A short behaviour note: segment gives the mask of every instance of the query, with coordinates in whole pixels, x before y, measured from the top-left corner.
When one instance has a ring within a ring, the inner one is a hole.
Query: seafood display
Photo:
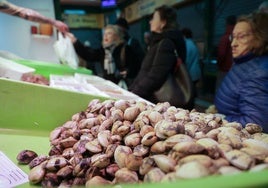
[[[47,85],[48,87],[49,83],[49,80],[43,76],[39,74],[30,73],[32,74],[28,74],[22,75],[22,76],[20,80],[26,82],[38,84],[43,85]]]
[[[142,101],[128,100],[108,100],[102,101],[95,99],[90,102],[85,110],[75,114],[61,126],[57,127],[50,132],[49,139],[51,146],[47,156],[39,155],[33,151],[25,149],[17,155],[18,163],[29,165],[30,170],[28,177],[31,184],[37,184],[46,187],[58,187],[111,185],[150,182],[179,181],[183,179],[192,179],[215,175],[237,174],[246,171],[257,171],[268,169],[268,135],[262,132],[262,128],[258,124],[248,123],[244,129],[240,123],[228,122],[215,114],[198,112],[194,110],[190,111],[172,106],[168,102],[152,105]]]

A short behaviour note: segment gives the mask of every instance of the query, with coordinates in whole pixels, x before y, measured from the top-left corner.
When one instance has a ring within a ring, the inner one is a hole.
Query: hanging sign
[[[104,18],[103,14],[87,14],[83,15],[67,14],[69,15],[64,15],[64,18],[67,25],[71,28],[103,28],[104,26]]]

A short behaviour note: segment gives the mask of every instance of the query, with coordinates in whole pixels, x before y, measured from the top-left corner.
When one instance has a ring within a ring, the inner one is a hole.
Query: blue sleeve
[[[260,125],[268,132],[268,73],[267,71],[259,70],[259,71],[251,73],[249,80],[246,81],[241,83],[240,88],[239,106],[240,115],[238,116],[228,116],[226,119],[229,121],[237,121],[243,124],[244,125],[251,122],[256,123]]]

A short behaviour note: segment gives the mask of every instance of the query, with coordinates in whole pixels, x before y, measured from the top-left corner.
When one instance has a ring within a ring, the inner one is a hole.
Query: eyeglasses
[[[229,41],[231,42],[235,39],[240,43],[244,43],[248,42],[248,36],[252,35],[252,33],[243,33],[245,34],[232,35],[232,33],[229,37]]]

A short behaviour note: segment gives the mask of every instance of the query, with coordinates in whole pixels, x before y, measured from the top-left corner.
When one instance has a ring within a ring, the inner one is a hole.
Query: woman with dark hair
[[[129,90],[143,98],[148,100],[154,103],[158,102],[154,96],[154,92],[160,89],[167,79],[169,74],[172,72],[175,66],[177,58],[174,52],[175,49],[184,63],[186,55],[186,51],[185,42],[182,34],[178,29],[176,9],[165,5],[155,9],[153,16],[150,22],[151,37],[150,39],[148,51],[144,59],[140,70],[136,78],[133,83],[130,87]]]
[[[115,25],[119,26],[123,31],[126,44],[129,50],[129,54],[127,55],[131,56],[128,58],[128,69],[126,73],[127,77],[126,81],[128,86],[131,85],[131,84],[137,75],[140,69],[141,65],[143,59],[145,54],[139,41],[134,37],[129,34],[128,29],[129,31],[129,26],[127,20],[124,18],[121,17],[116,20]]]
[[[253,123],[258,124],[263,127],[264,131],[268,133],[268,34],[268,14],[264,13],[254,13],[247,16],[241,16],[238,20],[230,37],[234,64],[224,79],[215,96],[215,105],[219,113],[226,115],[226,120],[239,122],[244,126],[248,123]]]

